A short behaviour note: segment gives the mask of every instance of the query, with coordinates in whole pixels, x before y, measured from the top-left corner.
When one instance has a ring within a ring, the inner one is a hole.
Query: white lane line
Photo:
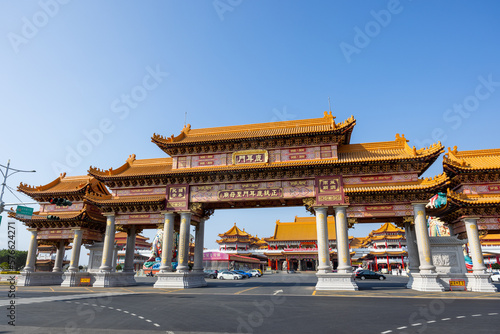
[[[452,319],[450,318],[445,318],[441,319],[443,321],[447,321]]]
[[[273,295],[277,295],[279,293],[283,293],[283,290],[275,290],[273,294]]]
[[[126,311],[123,311],[123,312],[128,314],[130,312]]]
[[[472,317],[479,317],[483,315],[481,314],[476,314],[472,315]]]
[[[429,323],[433,323],[437,322],[434,320],[430,320],[432,321],[427,321],[427,323],[431,324]]]
[[[132,316],[136,316],[136,314],[135,313],[131,313]]]
[[[80,302],[73,302],[76,304],[80,304]]]
[[[489,316],[498,315],[498,313],[488,313]]]
[[[388,330],[388,331],[381,332],[381,334],[387,334],[392,332],[392,330]]]
[[[144,319],[144,317],[142,316],[138,316],[139,319]]]
[[[145,320],[146,322],[150,322],[151,324],[152,321],[148,319]]]
[[[408,328],[407,327],[407,326],[404,326],[397,328],[399,330]]]
[[[153,324],[155,325],[153,326],[160,327],[160,325],[156,323]]]
[[[110,309],[115,309],[112,307],[107,307]]]
[[[410,325],[412,326],[419,326],[423,324],[420,323],[416,323],[414,324]]]
[[[465,316],[457,316],[456,318],[458,319],[465,318]]]

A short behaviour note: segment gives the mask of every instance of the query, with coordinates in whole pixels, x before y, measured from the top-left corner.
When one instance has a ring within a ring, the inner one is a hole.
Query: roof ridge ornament
[[[323,118],[327,119],[325,120],[330,120],[330,124],[333,130],[334,129],[336,128],[336,124],[335,121],[336,117],[332,115],[332,114],[331,110],[329,113],[326,111],[324,111],[324,116]]]

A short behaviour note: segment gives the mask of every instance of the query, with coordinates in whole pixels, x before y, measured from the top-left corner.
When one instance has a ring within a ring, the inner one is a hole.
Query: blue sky
[[[186,112],[188,123],[197,128],[321,117],[330,97],[333,113],[340,122],[353,115],[357,120],[351,143],[394,140],[395,133],[402,133],[419,148],[441,140],[446,147],[457,145],[459,150],[499,148],[498,131],[500,96],[499,2],[493,1],[298,1],[228,0],[206,1],[72,1],[64,0],[11,1],[0,4],[0,72],[2,123],[0,147],[0,164],[6,164],[9,158],[14,168],[38,170],[35,174],[17,174],[7,180],[14,189],[21,181],[32,185],[47,184],[64,171],[69,175],[85,175],[90,165],[101,168],[118,167],[133,153],[140,159],[166,156],[149,140],[154,133],[165,135],[178,134],[183,126]],[[303,208],[218,211],[207,223],[206,247],[215,247],[216,235],[229,229],[235,223],[258,237],[272,236],[276,220],[292,221],[295,215],[309,215]],[[18,223],[18,247],[27,250],[27,234]],[[349,232],[356,236],[366,235],[375,225],[362,225]],[[6,217],[4,213],[0,233],[0,248],[6,248]],[[442,172],[440,159],[425,175],[432,176]],[[17,202],[13,194],[6,192],[4,202]],[[24,201],[30,201],[23,195],[17,194]]]

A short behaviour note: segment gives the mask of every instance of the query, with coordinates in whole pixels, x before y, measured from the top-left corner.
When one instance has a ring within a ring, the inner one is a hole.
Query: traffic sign
[[[27,216],[29,219],[33,214],[34,209],[29,207],[21,206],[17,206],[16,211],[16,215],[21,216]]]

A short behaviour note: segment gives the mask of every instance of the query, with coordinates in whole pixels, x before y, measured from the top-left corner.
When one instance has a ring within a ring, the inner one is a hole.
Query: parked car
[[[500,272],[494,272],[493,274],[492,272],[491,279],[491,280],[496,282],[500,282]]]
[[[384,280],[387,278],[383,275],[369,270],[360,270],[355,273],[355,278],[363,280],[368,279],[375,279]]]
[[[237,273],[243,276],[243,278],[251,278],[252,276],[252,274],[250,274],[244,271],[240,270],[233,270],[233,272]]]
[[[218,276],[218,271],[216,270],[204,270],[205,278],[207,278],[216,279]]]
[[[262,275],[262,274],[259,270],[255,269],[253,269],[246,272],[252,275],[252,276],[261,277]]]
[[[223,272],[219,272],[218,277],[220,279],[242,279],[243,277],[242,275],[231,271],[221,271]]]

